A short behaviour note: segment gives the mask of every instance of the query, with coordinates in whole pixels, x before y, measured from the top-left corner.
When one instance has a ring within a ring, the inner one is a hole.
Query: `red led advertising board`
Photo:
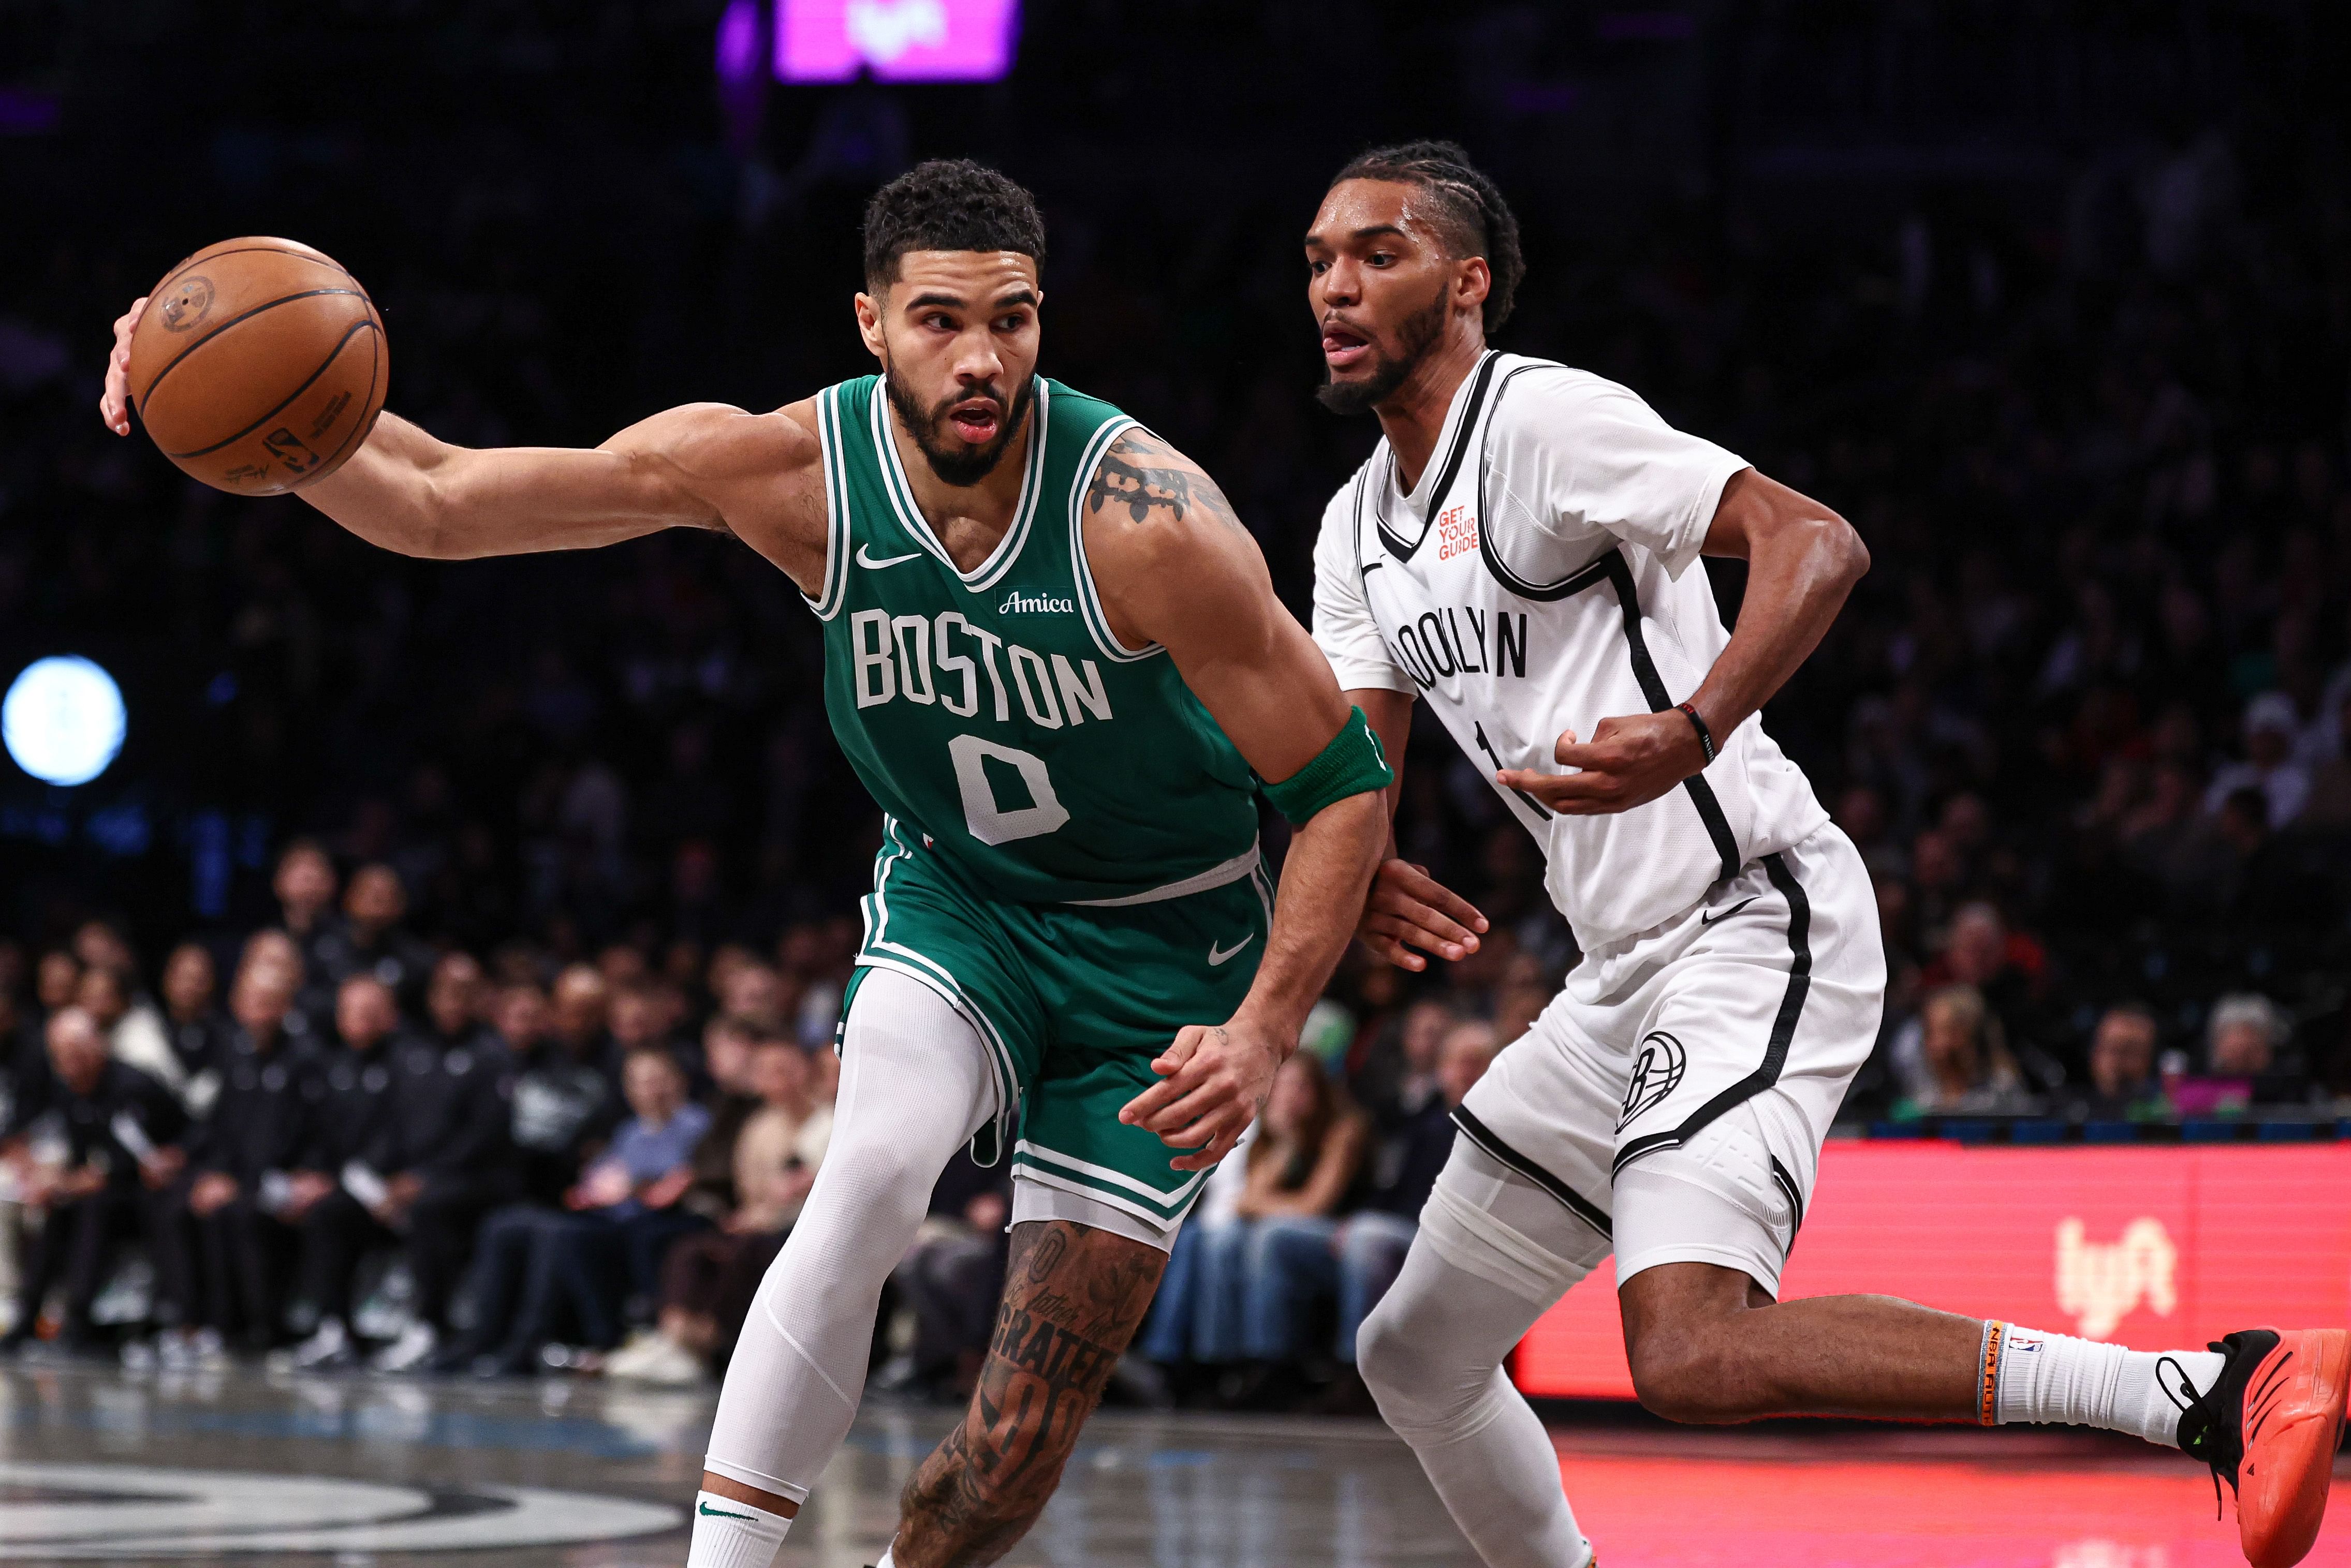
[[[2202,1344],[2239,1327],[2351,1325],[2351,1145],[2012,1149],[1928,1142],[1834,1142],[1824,1149],[1815,1195],[1782,1280],[1782,1299],[1856,1292],[1891,1293],[1938,1308],[2148,1349]],[[1517,1384],[1531,1396],[1632,1398],[1611,1268],[1604,1267],[1539,1321],[1513,1360]]]

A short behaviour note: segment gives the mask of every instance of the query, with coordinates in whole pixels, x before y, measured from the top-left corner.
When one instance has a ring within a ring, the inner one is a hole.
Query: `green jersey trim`
[[[1154,642],[1138,650],[1125,647],[1112,632],[1099,599],[1083,543],[1083,504],[1095,472],[1111,443],[1130,428],[1143,428],[1134,419],[1123,416],[1108,421],[1097,430],[1081,455],[1073,477],[1068,508],[1073,575],[1084,622],[1098,649],[1108,658],[1120,663],[1137,663],[1165,652],[1163,645]]]
[[[817,399],[819,435],[827,517],[827,550],[821,596],[813,600],[802,595],[820,620],[830,621],[837,615],[844,597],[851,555],[845,461],[840,434],[839,386],[826,389]]]
[[[989,556],[972,572],[964,572],[936,537],[916,502],[890,429],[886,387],[877,380],[869,400],[869,411],[883,486],[901,525],[919,546],[935,557],[972,592],[985,591],[1001,579],[1017,559],[1029,535],[1040,494],[1049,424],[1050,382],[1039,376],[1029,415],[1029,448],[1013,523]]]
[[[998,1101],[996,1121],[999,1148],[1014,1124],[1019,1103],[1019,1087],[1011,1055],[993,1020],[964,991],[951,972],[935,960],[914,949],[887,939],[888,917],[886,893],[890,873],[912,857],[914,852],[896,820],[884,814],[884,833],[890,851],[878,870],[873,891],[862,901],[867,937],[858,961],[863,967],[891,968],[931,988],[973,1024],[987,1045],[998,1079]]]

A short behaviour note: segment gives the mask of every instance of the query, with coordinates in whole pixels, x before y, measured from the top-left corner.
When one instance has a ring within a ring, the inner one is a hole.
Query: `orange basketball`
[[[287,239],[247,237],[215,244],[182,261],[155,287],[132,337],[128,371],[132,402],[151,437],[172,462],[198,480],[232,493],[256,496],[292,492],[332,472],[362,444],[382,408],[388,386],[388,351],[381,319],[362,286],[323,253]]]

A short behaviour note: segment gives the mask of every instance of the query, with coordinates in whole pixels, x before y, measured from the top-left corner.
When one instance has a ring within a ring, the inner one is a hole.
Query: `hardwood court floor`
[[[483,1385],[345,1378],[273,1381],[256,1374],[133,1379],[101,1368],[0,1369],[0,1563],[240,1562],[298,1568],[676,1568],[684,1562],[685,1521],[711,1407],[708,1394],[632,1393],[573,1383]],[[2185,1461],[2095,1438],[1895,1427],[1694,1434],[1611,1420],[1557,1432],[1567,1485],[1607,1567],[2223,1568],[2239,1563],[2233,1521],[2215,1523],[2205,1473]],[[1477,1568],[1404,1448],[1375,1424],[1110,1414],[1097,1418],[1056,1502],[1007,1568]],[[893,1523],[898,1487],[946,1424],[940,1411],[870,1407],[779,1559],[786,1568],[851,1568],[872,1562]],[[2314,1565],[2351,1568],[2351,1487],[2340,1487]]]

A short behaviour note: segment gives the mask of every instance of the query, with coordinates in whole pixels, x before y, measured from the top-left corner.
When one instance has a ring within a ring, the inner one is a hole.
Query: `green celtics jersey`
[[[1257,819],[1252,772],[1158,646],[1127,649],[1112,635],[1085,561],[1082,505],[1093,472],[1111,440],[1135,423],[1112,405],[1038,377],[1023,482],[1014,519],[998,547],[971,572],[960,571],[922,516],[900,459],[880,378],[868,376],[829,388],[818,397],[829,520],[827,578],[814,610],[825,624],[827,708],[834,732],[865,786],[890,816],[914,831],[987,895],[1034,903],[1119,903],[1234,879],[1255,859]]]

